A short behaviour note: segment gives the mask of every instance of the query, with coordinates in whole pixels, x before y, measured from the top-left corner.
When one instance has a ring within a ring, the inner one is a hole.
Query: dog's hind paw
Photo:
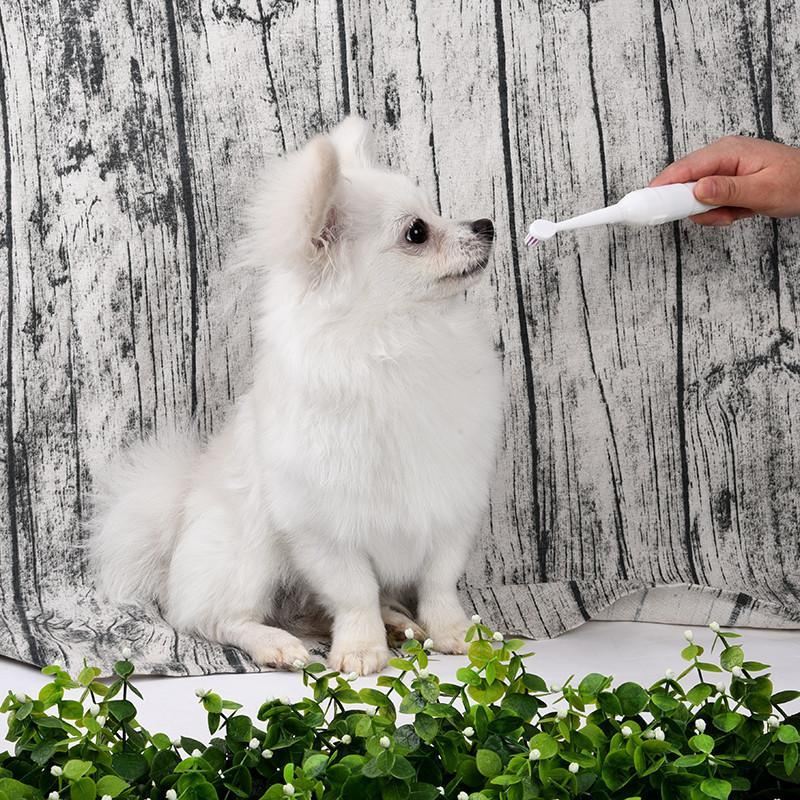
[[[379,645],[353,646],[340,647],[335,645],[328,657],[328,666],[333,669],[343,674],[352,673],[363,675],[379,672],[388,663],[389,651],[385,643]]]
[[[250,655],[259,666],[275,667],[280,669],[295,668],[300,661],[305,665],[311,661],[309,653],[301,641],[296,637],[283,630],[275,628],[265,628],[264,633],[249,645],[247,649]]]

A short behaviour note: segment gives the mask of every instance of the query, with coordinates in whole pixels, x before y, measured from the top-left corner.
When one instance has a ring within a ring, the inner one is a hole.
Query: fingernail
[[[715,199],[719,191],[718,182],[713,178],[702,178],[695,188],[695,196],[702,202],[710,202]]]

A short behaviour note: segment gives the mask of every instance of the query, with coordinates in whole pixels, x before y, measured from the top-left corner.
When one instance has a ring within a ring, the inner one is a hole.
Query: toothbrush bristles
[[[536,238],[529,234],[528,233],[525,240],[525,244],[529,247],[536,245],[539,241],[540,240]]]

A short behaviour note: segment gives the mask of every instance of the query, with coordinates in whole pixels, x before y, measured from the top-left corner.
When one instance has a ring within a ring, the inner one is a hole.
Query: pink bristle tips
[[[529,247],[536,245],[539,241],[540,240],[536,238],[529,234],[528,234],[525,239],[525,244]]]

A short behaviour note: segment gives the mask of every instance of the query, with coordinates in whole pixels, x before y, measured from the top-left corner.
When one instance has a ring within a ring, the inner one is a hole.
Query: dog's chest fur
[[[486,504],[489,475],[492,471],[501,395],[499,364],[488,333],[470,310],[456,301],[440,309],[360,335],[349,326],[312,329],[291,353],[266,355],[272,364],[265,381],[254,388],[265,486],[274,523],[291,534],[292,529],[308,530],[335,541],[368,550],[384,582],[406,581],[419,573],[426,555],[440,537],[472,536],[475,517]]]

